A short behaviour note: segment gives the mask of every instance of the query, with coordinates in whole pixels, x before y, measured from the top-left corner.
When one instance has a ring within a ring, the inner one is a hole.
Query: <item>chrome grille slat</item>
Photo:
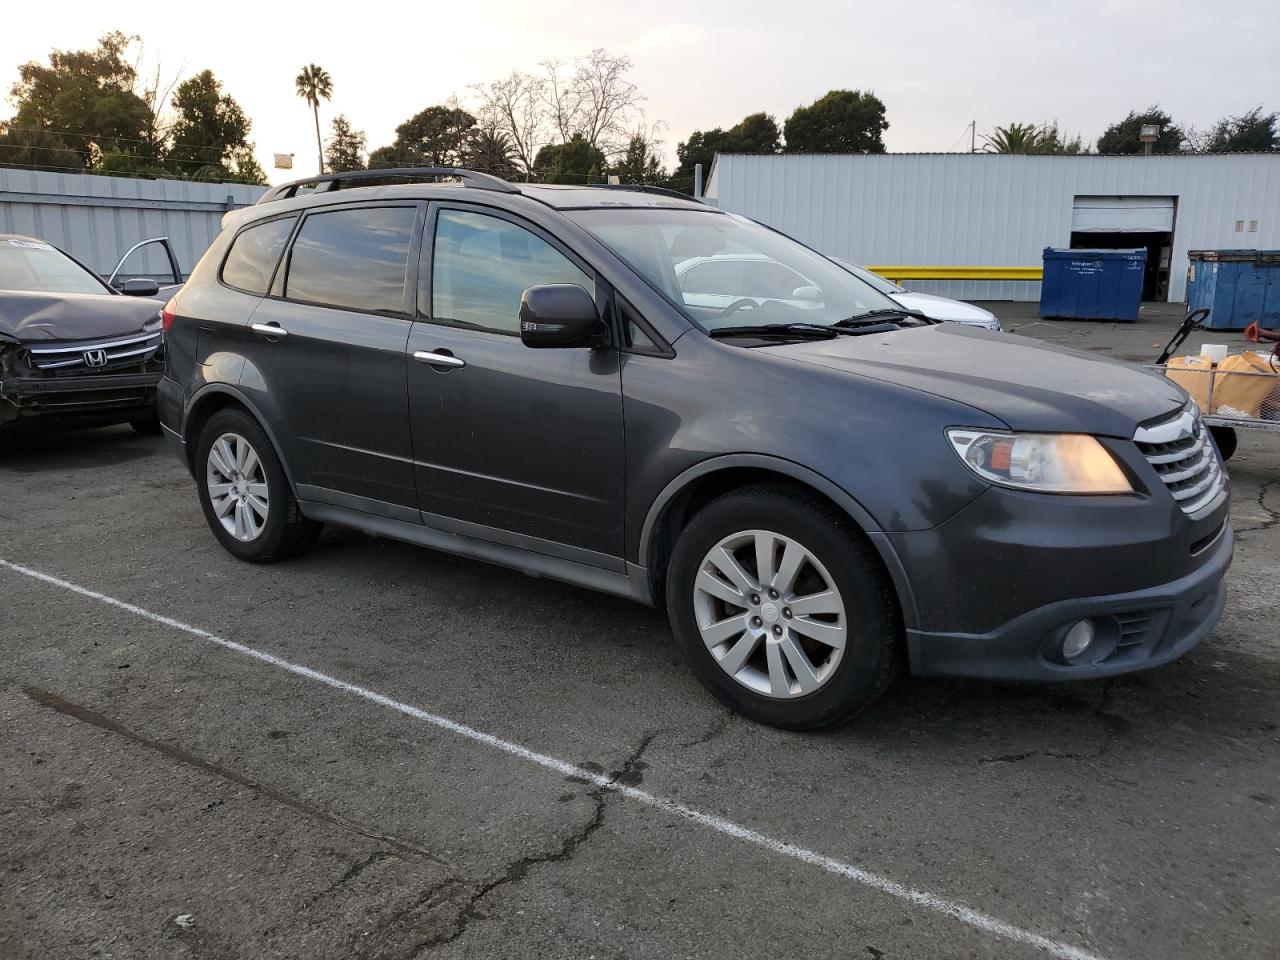
[[[157,331],[130,337],[56,345],[28,346],[32,366],[40,370],[64,370],[75,368],[101,370],[119,361],[145,357],[157,353],[162,344],[162,333]],[[99,367],[89,368],[84,359],[84,353],[98,350],[105,351],[105,363]]]
[[[1203,423],[1189,408],[1180,414],[1154,426],[1139,428],[1133,440],[1185,514],[1193,515],[1211,504],[1226,492],[1226,476]]]

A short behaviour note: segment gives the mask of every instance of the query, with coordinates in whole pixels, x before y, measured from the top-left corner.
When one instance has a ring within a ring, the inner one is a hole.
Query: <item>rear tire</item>
[[[848,721],[876,700],[896,677],[902,661],[901,616],[896,597],[877,554],[849,518],[818,497],[785,486],[760,485],[724,495],[701,510],[678,537],[667,577],[667,607],[675,639],[694,674],[727,706],[757,722],[792,730],[813,729]]]
[[[241,409],[229,408],[216,412],[206,423],[199,436],[194,465],[200,502],[211,531],[228,552],[246,562],[266,563],[291,557],[308,549],[315,541],[324,525],[302,516],[274,447],[256,420]]]
[[[1209,431],[1217,447],[1221,459],[1225,462],[1231,459],[1237,448],[1238,438],[1236,428],[1225,426],[1209,426]]]

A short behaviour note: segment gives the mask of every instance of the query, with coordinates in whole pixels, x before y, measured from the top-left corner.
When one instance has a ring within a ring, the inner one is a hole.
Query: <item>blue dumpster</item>
[[[1211,311],[1204,326],[1217,329],[1241,329],[1256,320],[1261,326],[1273,329],[1280,328],[1280,251],[1274,250],[1189,251],[1187,298],[1188,310],[1207,308]]]
[[[1146,249],[1065,249],[1045,248],[1043,255],[1043,276],[1040,306],[1040,317],[1079,319],[1106,319],[1130,322],[1136,321],[1142,293],[1146,258]]]

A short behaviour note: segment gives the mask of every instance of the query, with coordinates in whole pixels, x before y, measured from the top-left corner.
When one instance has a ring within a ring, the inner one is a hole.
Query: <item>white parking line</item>
[[[522,746],[448,718],[396,700],[366,688],[214,634],[210,632],[37,570],[1,559],[0,567],[116,608],[210,642],[224,648],[424,722],[550,770],[653,807],[726,836],[751,843],[931,911],[958,920],[986,934],[1034,947],[1062,960],[1103,960],[1098,954],[1015,925],[952,900],[898,882],[854,865],[771,836],[665,797],[619,783],[606,776]]]

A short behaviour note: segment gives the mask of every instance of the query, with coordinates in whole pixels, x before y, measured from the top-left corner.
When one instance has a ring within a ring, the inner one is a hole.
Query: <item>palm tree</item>
[[[510,138],[504,133],[493,128],[482,128],[474,139],[467,162],[476,169],[504,178],[510,178],[514,173],[513,149]]]
[[[321,100],[328,101],[332,94],[332,80],[327,71],[315,64],[308,64],[302,68],[295,81],[296,94],[304,99],[313,110],[315,125],[319,163],[319,173],[324,174],[324,160],[318,113],[318,105]]]
[[[1042,129],[1034,124],[1025,124],[1014,122],[1005,127],[996,127],[992,135],[985,138],[986,142],[985,148],[986,152],[1005,154],[1032,154],[1041,152],[1043,136]]]

